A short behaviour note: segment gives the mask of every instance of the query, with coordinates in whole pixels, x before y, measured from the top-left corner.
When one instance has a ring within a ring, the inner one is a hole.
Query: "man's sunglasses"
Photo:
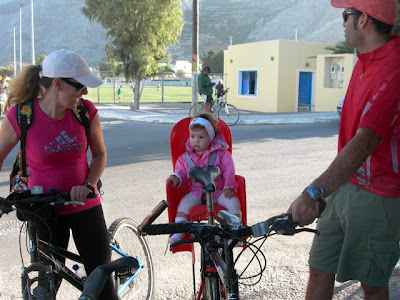
[[[79,92],[83,90],[85,87],[85,85],[80,84],[82,83],[77,82],[73,82],[69,80],[66,78],[60,78],[61,80],[65,82],[69,85],[75,87]]]
[[[354,11],[343,11],[342,14],[343,19],[345,23],[347,22],[349,14],[350,15],[362,15],[362,12],[357,10],[352,10]]]

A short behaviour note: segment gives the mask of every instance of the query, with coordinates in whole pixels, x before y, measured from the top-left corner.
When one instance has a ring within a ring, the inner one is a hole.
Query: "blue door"
[[[250,92],[250,72],[243,72],[242,75],[242,95],[248,95]]]
[[[301,111],[311,111],[312,109],[311,104],[312,82],[312,72],[300,72],[299,76],[299,80],[298,101],[298,110]]]

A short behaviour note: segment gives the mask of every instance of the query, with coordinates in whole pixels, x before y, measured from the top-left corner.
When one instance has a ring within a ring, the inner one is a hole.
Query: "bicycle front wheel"
[[[143,268],[130,284],[125,287],[123,286],[125,282],[132,279],[133,273],[128,272],[113,274],[118,294],[120,299],[144,299],[148,300],[153,299],[154,287],[154,276],[152,259],[147,242],[144,237],[138,234],[138,224],[129,218],[119,218],[112,223],[108,229],[111,237],[110,244],[112,251],[112,261],[124,255],[128,255],[139,259],[143,265]]]
[[[219,283],[219,278],[215,276],[205,277],[205,283],[203,291],[203,295],[202,299],[205,300],[218,300],[222,299]]]
[[[238,122],[239,118],[239,112],[236,107],[230,104],[223,104],[225,105],[221,105],[218,110],[218,118],[219,118],[225,122],[228,126],[232,126],[236,124]]]
[[[193,117],[199,114],[201,114],[205,113],[205,108],[204,103],[199,103],[192,105],[189,111],[189,117]]]

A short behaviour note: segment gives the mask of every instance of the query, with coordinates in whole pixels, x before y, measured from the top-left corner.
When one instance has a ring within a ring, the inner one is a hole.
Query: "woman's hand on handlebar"
[[[71,198],[71,202],[72,201],[84,202],[88,197],[88,195],[92,193],[92,190],[87,187],[83,186],[73,186],[70,193]]]
[[[287,212],[292,214],[293,221],[298,222],[299,226],[303,227],[312,223],[319,215],[319,202],[312,199],[305,193],[303,193],[291,204]]]

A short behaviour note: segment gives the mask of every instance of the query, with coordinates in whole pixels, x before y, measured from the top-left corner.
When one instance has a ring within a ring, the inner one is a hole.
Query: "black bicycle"
[[[32,189],[21,193],[17,192],[11,194],[6,198],[0,198],[0,215],[16,210],[19,218],[24,221],[20,233],[26,227],[31,263],[26,266],[21,252],[22,269],[21,274],[21,286],[23,299],[42,299],[51,300],[56,299],[56,290],[54,276],[55,272],[80,291],[84,290],[86,275],[84,274],[78,276],[75,271],[82,263],[80,256],[64,249],[37,239],[35,222],[35,218],[40,218],[41,213],[51,206],[84,205],[84,203],[71,201],[69,192],[58,192],[54,189],[49,189],[45,195],[42,187],[33,187]],[[138,234],[137,225],[134,221],[128,218],[122,218],[113,222],[109,229],[110,239],[110,247],[112,251],[112,261],[118,261],[98,267],[100,271],[96,271],[96,278],[105,272],[113,273],[113,277],[116,284],[117,292],[120,299],[153,299],[154,282],[153,267],[148,245],[144,238]],[[89,286],[89,294],[83,294],[82,299],[96,299],[97,293],[101,291],[104,282],[94,279]],[[68,259],[76,263],[72,270],[56,258],[57,256]],[[119,258],[127,258],[122,260]]]
[[[194,283],[194,294],[197,300],[212,300],[221,299],[232,300],[239,299],[239,283],[243,283],[243,280],[255,279],[250,285],[258,283],[261,279],[262,274],[266,267],[266,259],[260,248],[268,237],[275,234],[286,235],[293,235],[300,232],[310,232],[319,234],[316,230],[308,228],[297,229],[297,223],[293,221],[290,214],[282,214],[251,226],[243,226],[240,218],[223,210],[218,212],[216,218],[219,224],[213,224],[212,199],[212,193],[215,189],[214,180],[219,175],[219,169],[213,165],[205,168],[196,167],[190,170],[191,179],[201,184],[206,193],[207,205],[209,213],[209,223],[175,223],[152,225],[151,224],[169,204],[163,200],[145,219],[139,226],[139,231],[144,235],[153,235],[183,233],[189,233],[193,239],[183,240],[171,245],[172,248],[185,243],[198,242],[201,247],[201,284],[198,292]],[[244,269],[238,275],[235,266],[242,253],[247,250],[253,252],[253,257]],[[245,272],[249,265],[254,260],[258,261],[260,269],[258,273],[249,276]],[[233,248],[239,243],[244,243],[246,247],[234,259]],[[257,238],[253,241],[245,241],[249,237]]]

